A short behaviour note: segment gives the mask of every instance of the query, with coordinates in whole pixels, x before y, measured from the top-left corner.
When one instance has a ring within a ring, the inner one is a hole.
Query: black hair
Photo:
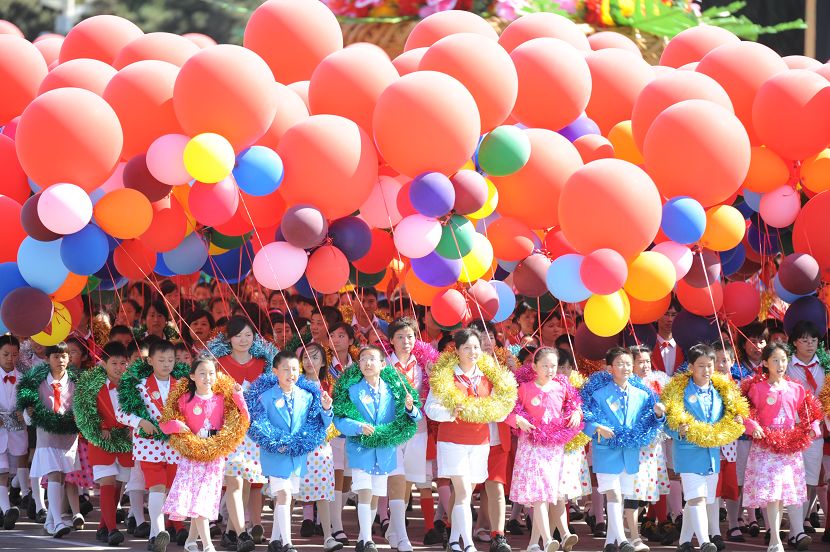
[[[225,336],[228,340],[240,334],[246,327],[251,329],[252,333],[256,333],[256,330],[252,322],[243,316],[235,315],[228,319],[225,329]]]
[[[208,363],[216,368],[216,363],[210,356],[202,356],[193,360],[190,366],[189,375],[193,376],[198,369],[200,365]],[[196,383],[192,378],[188,378],[188,391],[190,395],[186,402],[192,401],[196,393]]]
[[[316,306],[314,300],[310,298],[300,295],[298,295],[295,300],[295,304],[300,303],[305,303],[312,306]]]
[[[9,345],[20,348],[20,343],[18,339],[14,336],[10,334],[0,335],[0,349],[4,346]]]
[[[569,364],[575,367],[575,363],[574,358],[572,353],[565,349],[558,349],[557,352],[559,356],[558,359],[558,366],[563,366]]]
[[[632,357],[636,357],[641,354],[651,355],[651,349],[647,345],[643,344],[635,345],[629,347],[629,351]]]
[[[314,342],[309,342],[298,348],[296,352],[299,357],[303,373],[306,374],[305,364],[303,361],[306,352],[310,349],[316,349],[323,361],[318,373],[318,378],[322,380],[322,373],[326,370],[327,356],[325,349],[321,344]]]
[[[378,293],[376,289],[372,287],[360,287],[355,290],[357,297],[361,297],[365,295],[373,296],[376,298],[378,297]]]
[[[178,290],[178,286],[173,281],[169,280],[164,280],[159,284],[159,288],[161,292],[165,296],[177,290]]]
[[[627,355],[633,357],[632,353],[627,348],[616,346],[609,349],[606,354],[605,359],[606,365],[611,366],[615,360],[621,356]]]
[[[460,347],[468,342],[470,338],[475,337],[479,342],[480,345],[482,341],[482,336],[480,332],[476,329],[472,327],[468,327],[457,331],[453,334],[453,340],[457,349],[460,349]]]
[[[768,343],[762,351],[762,361],[768,361],[769,359],[775,351],[780,350],[784,352],[785,356],[789,359],[789,352],[787,348],[784,344],[778,343]],[[764,374],[768,374],[768,367],[762,364],[762,370]]]
[[[682,312],[683,308],[680,302],[675,294],[671,295],[670,303],[666,310],[673,309],[677,312]]]
[[[138,302],[133,299],[126,298],[128,299],[122,299],[121,304],[127,304],[131,305],[134,309],[136,315],[140,315],[142,310],[141,306]]]
[[[109,333],[109,338],[112,339],[118,335],[128,335],[133,336],[133,334],[129,327],[120,324],[112,327]]]
[[[48,359],[51,355],[56,354],[62,355],[63,354],[68,354],[68,350],[67,343],[63,341],[56,344],[46,347],[44,352],[44,356]]]
[[[296,360],[297,358],[296,356],[286,350],[282,350],[277,353],[274,358],[272,365],[276,369],[282,362],[290,360]]]
[[[533,364],[536,364],[542,356],[551,355],[556,357],[557,366],[559,358],[557,349],[550,347],[545,346],[540,348],[536,349],[533,355]]]
[[[348,338],[354,341],[355,339],[355,331],[353,327],[349,324],[342,321],[335,324],[329,328],[329,334],[333,334],[336,330],[341,329],[346,332]]]
[[[767,342],[769,337],[768,329],[763,323],[755,321],[740,329],[738,340],[738,347],[741,360],[746,356],[745,347],[750,338],[758,338]]]
[[[573,341],[573,337],[567,333],[564,333],[557,338],[554,343],[555,347],[560,349],[564,346],[571,347]]]
[[[343,322],[342,314],[339,309],[329,306],[323,306],[312,312],[312,317],[316,314],[320,315],[323,319],[329,332],[336,325],[341,322]]]
[[[789,337],[789,343],[791,347],[795,347],[795,342],[799,339],[806,337],[821,339],[822,335],[821,330],[812,321],[806,320],[801,320],[794,325]]]
[[[154,299],[145,304],[145,308],[142,314],[142,318],[146,319],[150,309],[154,309],[156,312],[160,314],[168,321],[170,320],[170,314],[164,302],[158,299]]]
[[[66,345],[73,344],[79,348],[84,358],[82,361],[86,360],[88,361],[91,355],[88,344],[81,340],[76,337],[72,337],[65,340]],[[76,366],[75,368],[81,369],[86,367],[82,365],[83,366]]]
[[[148,351],[148,355],[151,357],[155,355],[156,353],[175,352],[175,347],[170,341],[161,339],[156,339],[150,343]]]
[[[708,358],[714,363],[716,359],[716,356],[714,348],[706,344],[697,344],[690,348],[687,354],[687,359],[689,366],[693,365],[699,358],[704,357]]]
[[[364,352],[369,351],[375,351],[380,355],[381,362],[385,362],[386,355],[383,349],[379,346],[370,344],[364,346],[360,348],[359,358],[361,358]]]
[[[132,340],[126,347],[127,359],[129,359],[133,354],[138,353],[140,354],[140,349],[139,345],[136,341]]]
[[[416,336],[419,330],[418,324],[414,319],[408,316],[403,316],[393,320],[388,326],[387,331],[387,338],[391,341],[397,332],[407,328],[411,329]]]
[[[122,357],[126,359],[128,358],[128,353],[127,348],[122,343],[115,341],[109,341],[102,349],[101,359],[104,363],[113,357]]]
[[[713,343],[712,346],[715,352],[721,352],[732,357],[733,363],[736,359],[735,351],[731,344],[720,341]]]
[[[453,336],[448,333],[443,333],[437,344],[437,348],[439,352],[443,352],[447,348],[449,344],[453,343]]]
[[[529,359],[527,358],[532,358],[533,353],[539,348],[533,345],[529,345],[520,349],[516,356],[519,363],[523,364]]]
[[[469,327],[478,330],[482,335],[482,339],[484,339],[484,333],[492,334],[493,338],[493,348],[502,347],[503,343],[498,338],[496,332],[495,326],[491,322],[478,319],[470,323]]]
[[[130,292],[134,289],[139,289],[143,299],[145,307],[151,301],[153,296],[153,292],[149,285],[142,281],[136,281],[130,288]]]

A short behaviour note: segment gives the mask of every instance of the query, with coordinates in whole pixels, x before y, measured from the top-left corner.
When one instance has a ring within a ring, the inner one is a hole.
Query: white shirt
[[[790,359],[790,365],[787,372],[789,378],[802,384],[806,390],[817,396],[823,387],[825,376],[823,367],[819,363],[818,357],[815,354],[812,359],[807,363],[803,363],[794,356]],[[809,384],[805,373],[809,365],[809,371],[817,385],[816,390]]]
[[[656,346],[659,350],[665,369],[667,375],[672,376],[675,370],[675,366],[677,346],[675,341],[673,338],[666,340],[658,335],[656,342]],[[669,345],[662,347],[662,343],[666,343]]]
[[[156,378],[157,383],[161,397],[162,403],[166,402],[170,389],[170,380],[169,378],[165,381]]]

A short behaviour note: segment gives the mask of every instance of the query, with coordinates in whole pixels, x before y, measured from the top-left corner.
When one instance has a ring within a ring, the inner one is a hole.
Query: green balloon
[[[211,233],[210,241],[219,248],[226,249],[234,249],[240,247],[251,237],[252,233],[247,233],[241,236],[228,236],[220,233],[214,229]]]
[[[382,271],[375,273],[364,273],[359,271],[352,265],[350,265],[349,278],[350,283],[359,287],[373,287],[380,283],[386,274],[386,270],[385,267]]]
[[[98,288],[101,282],[101,280],[94,275],[90,275],[86,285],[82,291],[82,294],[86,295]]]
[[[460,259],[469,253],[473,248],[475,232],[475,228],[471,222],[463,216],[457,215],[452,215],[447,223],[442,229],[442,236],[435,250],[441,256],[448,259]]]
[[[484,137],[479,147],[478,156],[478,165],[489,175],[498,177],[511,175],[524,167],[530,157],[531,147],[530,140],[524,131],[512,125],[504,125],[496,128]]]

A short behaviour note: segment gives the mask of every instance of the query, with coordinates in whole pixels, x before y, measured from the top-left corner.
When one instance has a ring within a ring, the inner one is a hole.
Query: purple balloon
[[[354,261],[363,257],[369,252],[371,245],[371,231],[368,225],[360,218],[350,216],[335,220],[329,227],[329,234],[332,238],[332,244],[341,250],[349,261]]]
[[[654,324],[634,324],[632,332],[632,327],[628,325],[622,333],[623,346],[629,347],[639,345],[645,345],[652,349],[655,347],[657,335]]]
[[[768,232],[761,229],[754,221],[746,231],[747,241],[751,248],[758,253],[764,255],[774,255],[781,250],[780,241],[777,232]]]
[[[410,201],[413,207],[424,216],[437,218],[448,214],[455,204],[455,188],[448,177],[438,172],[428,172],[420,175],[413,180],[409,192]]]
[[[601,132],[597,124],[591,119],[584,114],[557,132],[567,139],[572,142],[583,136],[591,134],[601,135]]]
[[[325,238],[328,231],[328,222],[319,210],[309,205],[296,205],[289,208],[283,216],[280,226],[283,235],[290,244],[302,249],[309,249],[321,244]]]
[[[798,299],[788,307],[783,320],[785,330],[788,334],[792,333],[795,324],[801,321],[809,321],[813,323],[823,332],[826,330],[828,323],[826,309],[823,303],[816,296],[809,296]]]
[[[620,334],[608,337],[601,337],[592,333],[585,324],[580,324],[575,333],[573,346],[575,354],[589,360],[600,360],[604,359],[606,354],[609,349],[620,344]]]
[[[53,304],[48,295],[39,289],[28,287],[20,287],[7,294],[0,307],[0,317],[3,323],[11,333],[20,336],[32,336],[44,330],[51,320],[53,313]]]
[[[411,259],[411,266],[418,278],[423,282],[434,287],[439,287],[448,286],[456,282],[461,275],[462,267],[462,263],[461,259],[450,259],[442,257],[434,251],[425,257],[415,259]]]
[[[719,339],[719,329],[713,318],[711,319],[695,315],[685,310],[681,310],[677,315],[672,326],[672,334],[679,347],[684,351],[688,351],[691,347],[700,343],[713,343]]]
[[[694,254],[691,268],[683,279],[689,285],[696,288],[706,288],[712,283],[720,279],[722,269],[720,257],[718,253],[707,249],[703,249],[698,253]]]

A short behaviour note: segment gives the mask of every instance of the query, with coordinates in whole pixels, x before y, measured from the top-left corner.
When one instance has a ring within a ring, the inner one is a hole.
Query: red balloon
[[[696,288],[704,288],[710,285],[711,283],[719,280],[721,275],[721,263],[719,253],[707,249],[702,249],[694,254],[691,267],[683,279],[685,283]]]
[[[158,201],[169,195],[173,187],[163,183],[154,178],[147,167],[146,162],[146,155],[142,154],[136,156],[126,163],[123,174],[124,187],[138,190],[152,202]]]
[[[758,319],[761,305],[760,292],[755,286],[747,282],[731,282],[726,285],[723,290],[723,313],[731,323],[738,327],[744,326]]]
[[[418,48],[431,46],[440,40],[450,35],[462,33],[472,33],[487,37],[494,41],[498,41],[498,35],[490,24],[479,16],[470,12],[461,10],[449,10],[434,13],[419,21],[412,30],[407,38],[404,48],[405,53]]]
[[[111,66],[101,61],[90,59],[75,59],[59,65],[50,71],[42,82],[38,92],[39,95],[51,90],[70,87],[83,88],[103,97],[104,90],[117,72]]]
[[[209,46],[212,46],[217,44],[214,39],[206,35],[199,33],[187,33],[182,36],[196,44],[198,47],[203,49]]]
[[[311,288],[321,293],[327,294],[336,293],[348,282],[349,274],[349,262],[343,253],[335,246],[326,245],[316,249],[309,258],[306,270],[306,277]]]
[[[356,269],[363,273],[370,274],[378,273],[386,268],[396,255],[396,250],[392,236],[386,231],[379,229],[371,229],[372,239],[371,247],[368,253],[364,256],[352,263]]]
[[[470,314],[465,297],[457,289],[447,289],[438,292],[433,300],[431,308],[431,313],[433,317],[438,324],[446,327],[455,326]]]
[[[50,66],[54,63],[57,63],[64,37],[60,36],[55,36],[40,40],[35,40],[34,44],[43,57],[47,65]]]
[[[457,214],[467,215],[476,212],[484,206],[488,198],[489,191],[486,179],[479,173],[474,170],[465,169],[458,172],[450,178],[452,184],[455,192],[455,202],[453,208]]]
[[[5,34],[0,34],[0,92],[0,125],[3,125],[22,113],[25,108],[37,95],[39,87],[48,72],[46,63],[37,48],[22,37]]]
[[[823,66],[822,62],[810,57],[801,55],[790,55],[782,58],[790,69],[798,69],[813,70],[818,69]]]
[[[489,321],[498,313],[499,305],[499,296],[494,286],[487,281],[479,279],[468,290],[468,309],[472,318],[476,318]]]
[[[26,109],[17,128],[15,141],[18,157],[24,170],[31,179],[43,188],[56,183],[73,183],[90,192],[105,182],[114,171],[121,155],[123,143],[122,131],[117,115],[106,101],[90,91],[76,88],[64,88],[50,91],[36,98]]]
[[[821,268],[824,279],[830,279],[830,240],[825,238],[830,234],[830,218],[826,215],[830,210],[830,193],[823,192],[816,195],[805,204],[795,221],[793,228],[793,247],[795,252],[809,254],[816,260]],[[748,253],[751,248],[747,248]]]
[[[274,83],[274,93],[277,103],[277,110],[271,125],[267,132],[257,141],[257,145],[263,145],[272,149],[276,149],[282,137],[289,128],[309,117],[309,111],[305,100],[289,87],[279,83]]]
[[[597,51],[604,49],[620,49],[628,51],[637,55],[642,58],[642,54],[637,44],[623,34],[611,31],[602,31],[591,34],[587,39],[592,50]]]
[[[530,41],[537,38],[555,38],[566,42],[575,48],[584,52],[591,52],[591,46],[583,31],[571,20],[554,13],[539,12],[523,16],[510,23],[500,36],[499,43],[509,52]]]
[[[529,297],[539,297],[547,293],[546,275],[551,262],[545,255],[534,253],[518,264],[512,275],[513,279],[513,283],[516,289],[517,293]]]
[[[690,312],[699,316],[712,316],[723,307],[724,296],[723,287],[719,281],[713,282],[711,286],[703,288],[697,288],[689,285],[682,280],[677,283],[676,291],[678,300],[683,307]]]
[[[586,114],[597,123],[603,135],[607,135],[611,128],[618,123],[632,118],[632,109],[641,92],[654,77],[651,66],[643,60],[641,55],[618,49],[604,49],[587,55],[586,60],[591,73],[592,85],[590,99],[586,108]]]
[[[611,249],[599,249],[585,256],[580,268],[580,277],[585,287],[593,293],[600,295],[609,295],[621,289],[627,278],[628,270],[625,259],[618,253]]]
[[[599,135],[589,134],[580,137],[572,143],[582,158],[583,163],[587,164],[594,160],[610,158],[614,158],[614,148],[610,141],[606,138]]]
[[[254,226],[242,202],[240,201],[233,216],[227,221],[214,227],[216,231],[226,236],[241,236],[253,230]]]
[[[140,28],[126,19],[112,15],[98,15],[81,21],[71,29],[64,40],[59,59],[60,63],[79,58],[89,58],[112,64],[120,51],[128,44],[143,34]]]
[[[290,90],[300,97],[306,106],[306,109],[310,111],[308,95],[309,89],[310,81],[299,81],[287,85]]]
[[[130,239],[122,242],[113,252],[113,260],[115,267],[121,275],[131,280],[142,280],[150,276],[153,272],[156,262],[156,252],[149,249],[139,240],[135,239]]]
[[[229,177],[215,184],[207,184],[197,181],[191,188],[188,200],[189,210],[197,221],[207,226],[216,226],[225,223],[231,219],[236,212],[239,201],[239,196],[236,184],[233,179]]]
[[[0,262],[16,262],[18,248],[27,235],[22,226],[21,221],[21,205],[11,198],[4,195],[0,195],[0,220],[4,220],[4,227],[3,238],[0,242]]]
[[[396,206],[401,218],[409,216],[417,213],[417,211],[412,204],[410,199],[409,192],[412,185],[413,181],[409,180],[401,187],[396,198]]]
[[[26,234],[39,241],[54,241],[62,237],[62,235],[54,232],[45,227],[38,214],[38,203],[42,192],[38,192],[30,197],[23,205],[19,212],[19,218],[22,230]]]
[[[299,0],[268,0],[253,12],[245,28],[243,44],[266,61],[278,82],[286,84],[309,79],[315,67],[328,55],[343,48],[343,37],[341,29],[335,16],[324,3]]]
[[[171,194],[164,198],[152,203],[153,218],[149,227],[139,238],[148,249],[159,252],[166,252],[175,248],[185,237],[189,223],[184,209],[178,199]]]
[[[14,141],[10,138],[0,134],[0,195],[7,196],[19,204],[23,204],[31,194],[31,190],[28,184],[27,176],[20,165],[16,153]]]
[[[785,290],[795,294],[802,295],[811,293],[817,289],[821,283],[821,269],[817,262],[811,255],[800,253],[794,253],[785,257],[780,263],[777,274],[781,285]]]
[[[543,244],[549,258],[554,259],[566,254],[576,253],[576,251],[570,244],[562,231],[559,227],[553,227],[545,236]]]
[[[406,75],[419,70],[420,62],[428,49],[429,48],[424,47],[406,51],[404,52],[394,59],[392,61],[400,76]]]
[[[498,219],[487,225],[486,235],[493,247],[494,256],[498,259],[510,262],[519,261],[527,257],[533,252],[535,235],[529,227],[521,221],[506,216]]]
[[[677,68],[693,62],[698,62],[708,53],[719,46],[726,44],[736,44],[741,40],[732,33],[720,27],[707,25],[698,25],[685,30],[674,37],[666,46],[660,58],[660,65]]]
[[[185,133],[192,136],[209,132],[223,136],[232,144],[237,152],[253,144],[264,135],[273,122],[277,106],[277,98],[272,94],[274,77],[267,64],[251,50],[233,45],[218,45],[203,49],[188,59],[182,67],[175,82],[173,101],[176,115]],[[263,6],[283,0],[271,0]]]
[[[16,25],[9,21],[5,20],[0,20],[0,35],[10,35],[22,38],[25,38],[22,32]]]
[[[122,48],[113,62],[113,66],[119,70],[135,62],[146,60],[155,60],[168,62],[180,67],[201,49],[195,43],[182,36],[170,33],[160,32],[155,32],[140,36]]]
[[[240,190],[240,206],[243,207],[249,216],[253,225],[258,228],[264,228],[279,225],[282,217],[285,212],[287,205],[279,191],[273,192],[265,196],[252,196]]]

